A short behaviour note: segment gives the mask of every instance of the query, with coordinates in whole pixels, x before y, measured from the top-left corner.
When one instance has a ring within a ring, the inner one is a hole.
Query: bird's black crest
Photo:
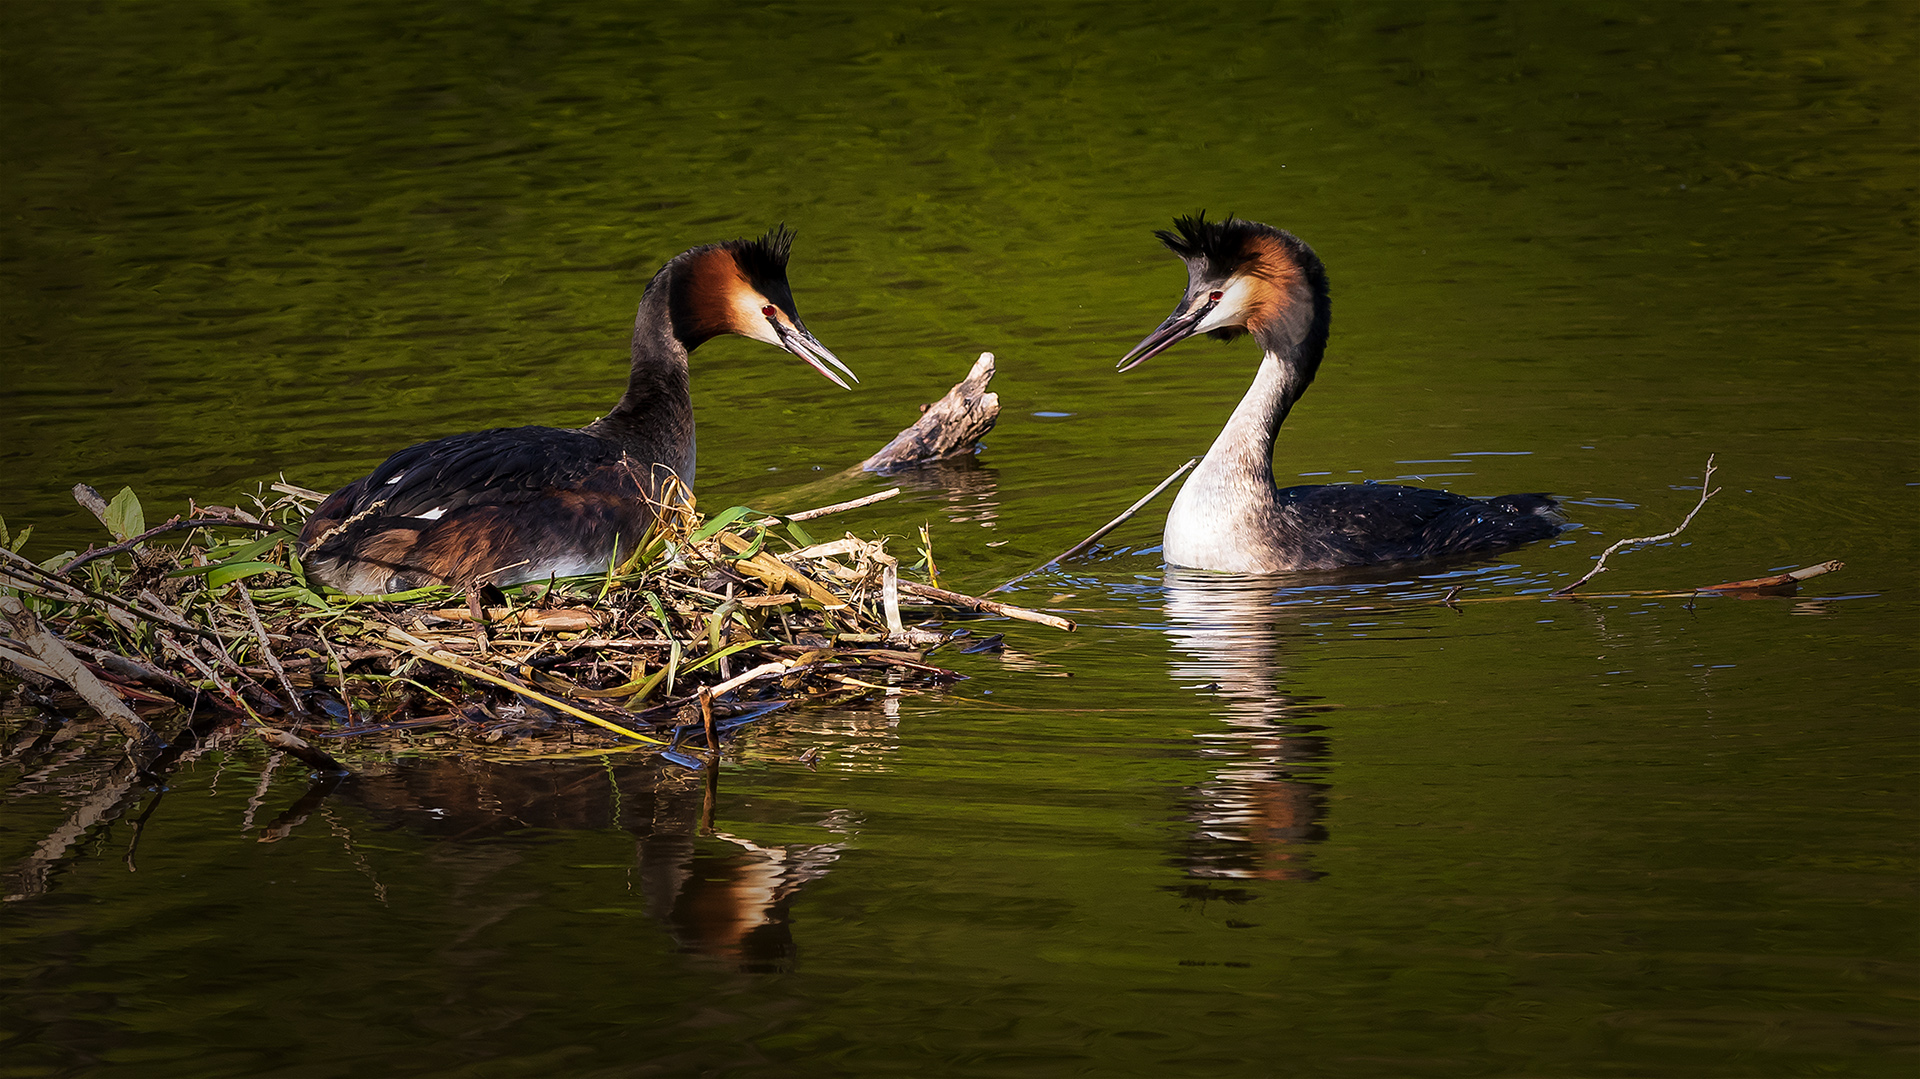
[[[776,283],[784,283],[789,256],[795,234],[783,224],[774,227],[760,239],[735,241],[725,245],[732,253],[738,266],[751,283],[764,289]]]
[[[1217,279],[1231,276],[1238,268],[1258,253],[1249,243],[1254,237],[1274,231],[1258,223],[1240,219],[1230,215],[1224,222],[1208,222],[1203,211],[1193,216],[1175,218],[1175,231],[1156,230],[1155,234],[1170,251],[1187,261],[1205,260],[1207,277]]]

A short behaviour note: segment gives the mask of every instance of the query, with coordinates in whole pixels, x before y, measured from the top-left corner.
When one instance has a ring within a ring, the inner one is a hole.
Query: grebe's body
[[[1553,498],[1537,494],[1508,495],[1484,500],[1431,489],[1369,483],[1275,487],[1271,458],[1278,429],[1317,373],[1330,331],[1330,302],[1325,270],[1308,245],[1286,232],[1248,221],[1207,222],[1202,216],[1176,220],[1177,231],[1155,234],[1189,266],[1189,287],[1171,316],[1119,363],[1128,370],[1187,337],[1204,333],[1227,340],[1247,331],[1263,346],[1264,355],[1254,382],[1175,500],[1164,530],[1163,558],[1175,566],[1241,573],[1271,573],[1320,570],[1495,552],[1556,534]]]
[[[612,411],[582,429],[520,427],[452,436],[398,451],[370,474],[329,495],[304,525],[297,549],[312,577],[349,593],[376,594],[435,584],[505,584],[601,571],[639,543],[661,506],[692,487],[696,453],[687,357],[704,341],[728,332],[776,345],[801,358],[844,389],[848,387],[829,365],[853,374],[806,330],[795,309],[785,272],[792,234],[780,228],[761,239],[696,247],[669,261],[648,284],[636,315],[628,389]]]

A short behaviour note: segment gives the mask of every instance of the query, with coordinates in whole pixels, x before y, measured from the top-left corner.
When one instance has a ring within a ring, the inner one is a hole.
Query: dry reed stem
[[[237,580],[232,582],[231,591],[239,597],[241,608],[247,616],[260,645],[262,658],[275,676],[286,696],[288,708],[297,715],[306,715],[306,709],[285,670],[272,648],[270,639],[250,594],[243,582]]]
[[[881,492],[842,502],[789,514],[781,515],[786,521],[803,521],[864,507],[898,496],[903,490],[897,486]],[[754,523],[760,527],[772,527],[780,523],[780,517],[766,517]]]
[[[422,659],[453,671],[491,683],[593,724],[639,741],[659,745],[667,744],[662,740],[636,732],[534,689],[473,666],[433,647],[430,643],[389,625],[387,634],[405,646],[404,650]]]
[[[999,614],[1016,619],[1028,621],[1066,631],[1073,631],[1076,627],[1074,622],[1057,616],[920,584],[903,580],[899,585],[900,591],[910,595],[936,600],[948,605],[970,610]]]

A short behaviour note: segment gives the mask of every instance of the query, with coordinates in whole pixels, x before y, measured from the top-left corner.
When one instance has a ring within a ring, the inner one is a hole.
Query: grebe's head
[[[1309,246],[1284,230],[1230,216],[1224,221],[1208,222],[1203,214],[1175,219],[1175,231],[1159,230],[1155,235],[1187,265],[1189,282],[1182,299],[1168,318],[1118,363],[1119,371],[1129,370],[1186,338],[1204,333],[1226,341],[1251,331],[1269,350],[1291,355],[1301,343],[1314,342],[1312,361],[1317,366],[1319,348],[1324,346],[1329,315],[1325,270]]]
[[[672,261],[661,273],[672,275],[670,300],[674,333],[689,351],[720,334],[734,334],[771,344],[798,356],[843,390],[851,387],[839,375],[858,381],[857,377],[808,331],[798,314],[785,273],[794,233],[779,225],[759,239],[730,241],[693,249]]]

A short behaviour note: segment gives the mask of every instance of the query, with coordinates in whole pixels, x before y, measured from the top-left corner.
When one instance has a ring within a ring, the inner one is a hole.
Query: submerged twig
[[[1718,493],[1720,489],[1711,487],[1711,480],[1715,471],[1714,456],[1710,454],[1703,476],[1699,501],[1676,528],[1658,535],[1623,539],[1609,546],[1599,557],[1594,567],[1578,579],[1553,591],[1550,595],[1559,596],[1569,594],[1607,569],[1605,564],[1608,557],[1623,548],[1668,540],[1677,536],[1689,526],[1694,517],[1712,496]]]
[[[332,773],[345,773],[350,771],[332,756],[314,747],[289,731],[256,722],[251,727],[252,732],[265,743],[292,756],[318,771]]]

